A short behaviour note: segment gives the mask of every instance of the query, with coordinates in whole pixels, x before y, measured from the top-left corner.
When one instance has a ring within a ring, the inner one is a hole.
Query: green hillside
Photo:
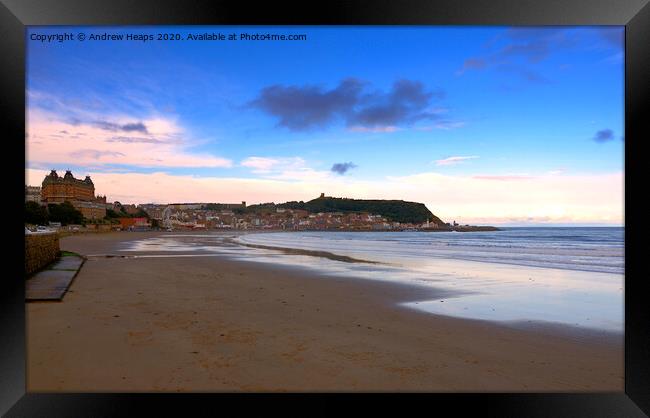
[[[313,213],[324,212],[365,212],[382,215],[391,221],[405,223],[422,223],[428,220],[439,225],[444,225],[443,221],[433,214],[423,203],[411,202],[400,200],[368,200],[325,197],[320,197],[307,202],[287,202],[276,206],[281,208],[294,209],[302,209]]]

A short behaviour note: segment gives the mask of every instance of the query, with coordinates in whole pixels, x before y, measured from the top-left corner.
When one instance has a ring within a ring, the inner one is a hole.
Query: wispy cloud
[[[467,58],[455,74],[460,76],[470,71],[479,71],[493,68],[498,70],[511,72],[519,76],[521,80],[530,83],[548,83],[552,81],[538,72],[537,65],[559,51],[578,48],[592,48],[594,32],[591,32],[591,42],[584,41],[584,37],[588,32],[555,27],[514,27],[506,30],[489,42],[485,54]],[[622,33],[621,28],[601,28],[596,30],[596,36],[606,41],[610,51],[612,46],[622,47]]]
[[[305,181],[311,179],[324,179],[331,178],[331,173],[323,170],[316,170],[307,165],[307,161],[300,157],[262,157],[252,156],[243,160],[240,165],[251,169],[252,173],[259,175],[262,178],[280,180],[300,180]]]
[[[457,129],[462,127],[466,125],[466,123],[462,121],[440,121],[435,123],[434,127],[438,129],[447,130]]]
[[[551,170],[546,173],[549,175],[555,176],[563,174],[567,171],[563,168],[559,168],[557,169]]]
[[[471,177],[474,179],[481,180],[509,181],[529,180],[534,178],[533,176],[523,175],[476,175]]]
[[[618,49],[624,49],[625,32],[623,26],[605,26],[597,29],[598,34],[607,42],[612,46]]]
[[[86,158],[95,159],[99,159],[103,157],[124,157],[123,153],[115,151],[104,151],[89,149],[80,149],[82,150],[75,151],[70,153],[69,156],[75,160],[80,159],[88,159]]]
[[[376,132],[384,133],[396,132],[400,129],[395,126],[370,127],[358,126],[354,126],[347,129],[352,132],[362,132],[364,133],[371,132],[378,133]]]
[[[467,71],[475,69],[476,70],[480,70],[484,69],[488,67],[488,61],[484,58],[469,58],[465,60],[461,69],[457,71],[456,75],[461,75]]]
[[[552,82],[548,78],[542,75],[537,71],[525,66],[519,65],[505,64],[507,65],[500,65],[496,67],[498,70],[511,73],[516,75],[521,79],[529,83],[538,84],[544,84]]]
[[[243,160],[240,165],[245,167],[252,168],[255,173],[267,173],[273,171],[282,171],[290,169],[301,169],[305,167],[306,163],[304,159],[300,157],[260,157],[252,156]]]
[[[30,164],[60,165],[65,164],[103,166],[108,167],[112,165],[139,167],[232,167],[232,162],[228,159],[204,153],[197,153],[189,151],[192,145],[185,130],[175,118],[154,116],[135,122],[127,116],[118,115],[98,117],[84,110],[84,118],[70,118],[67,111],[59,109],[44,110],[34,103],[27,110],[26,130],[29,134],[26,138],[27,153]],[[137,133],[137,136],[115,135],[116,132]]]
[[[434,161],[436,166],[447,166],[456,165],[461,163],[467,160],[476,159],[480,157],[478,156],[453,156],[444,159],[436,160]]]
[[[165,143],[165,141],[158,139],[150,137],[136,137],[120,136],[116,136],[110,138],[105,141],[110,142],[134,143],[142,143],[161,144]]]
[[[389,178],[385,186],[387,190],[392,188],[396,182],[404,195],[412,195],[424,202],[431,202],[430,207],[433,212],[445,219],[455,219],[470,223],[476,222],[497,224],[510,222],[509,218],[526,219],[525,223],[598,223],[623,224],[623,171],[614,173],[582,175],[578,174],[558,176],[554,175],[544,175],[534,176],[522,174],[488,174],[476,176],[454,176],[437,173],[424,173],[396,178]],[[444,196],[444,203],[439,196]]]
[[[102,120],[98,120],[96,121],[90,122],[101,129],[111,131],[138,132],[146,134],[148,133],[147,127],[141,122],[133,122],[121,124]]]

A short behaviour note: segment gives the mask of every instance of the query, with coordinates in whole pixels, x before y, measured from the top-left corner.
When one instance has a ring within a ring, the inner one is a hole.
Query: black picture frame
[[[367,1],[355,0],[312,3],[222,1],[120,0],[107,1],[59,0],[2,0],[0,7],[0,46],[3,59],[0,94],[5,143],[18,144],[5,161],[5,172],[24,172],[24,158],[25,98],[25,26],[37,25],[324,25],[626,25],[625,54],[625,256],[626,268],[625,291],[625,391],[620,393],[464,394],[418,394],[399,398],[401,406],[425,406],[424,411],[438,412],[448,407],[456,414],[470,411],[483,415],[502,416],[641,417],[650,413],[650,323],[645,303],[647,287],[641,264],[648,246],[643,244],[644,206],[638,203],[643,185],[642,143],[649,135],[650,118],[643,113],[650,97],[650,7],[647,0],[548,0],[544,1],[524,0]],[[151,411],[152,407],[171,413],[198,406],[197,412],[213,415],[225,410],[223,394],[101,394],[25,393],[25,294],[22,262],[24,254],[19,245],[10,245],[4,259],[15,268],[2,279],[0,314],[0,412],[9,416],[98,416],[137,415]],[[8,175],[6,190],[10,201],[19,203],[16,216],[22,217],[23,180],[17,175]],[[318,412],[337,413],[339,403],[330,402],[332,394],[305,396],[319,403]],[[239,414],[261,403],[250,401],[252,395],[228,395],[229,402],[236,402]],[[381,408],[396,399],[386,394],[367,400]],[[25,238],[18,221],[8,219],[6,230]],[[253,395],[264,401],[262,405],[275,403],[287,396]]]

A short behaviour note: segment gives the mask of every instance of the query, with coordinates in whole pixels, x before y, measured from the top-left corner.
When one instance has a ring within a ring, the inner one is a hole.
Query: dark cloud
[[[81,120],[75,117],[71,117],[67,119],[67,123],[74,126],[85,125],[92,125],[101,129],[111,131],[138,132],[140,132],[144,134],[148,134],[148,130],[146,126],[141,122],[130,123],[122,124],[100,120],[89,121],[87,120]]]
[[[121,126],[121,130],[129,132],[131,131],[135,131],[144,133],[148,133],[146,126],[143,123],[139,122],[137,123],[128,123]]]
[[[438,114],[425,110],[433,98],[439,99],[443,97],[444,93],[440,91],[431,92],[427,91],[421,82],[408,80],[399,80],[394,83],[390,92],[386,94],[382,93],[376,93],[368,96],[368,100],[364,100],[358,110],[348,115],[347,122],[348,126],[371,128],[394,126],[413,123],[422,119],[435,119],[440,118]]]
[[[606,142],[610,141],[614,139],[614,134],[612,130],[610,129],[605,129],[597,132],[593,138],[594,141],[599,142]]]
[[[345,174],[348,170],[358,167],[356,165],[351,162],[347,162],[345,163],[336,163],[331,167],[331,171],[341,175]]]
[[[351,111],[358,101],[364,84],[360,81],[350,78],[342,81],[335,89],[327,91],[317,86],[288,86],[274,85],[263,89],[258,98],[250,104],[278,118],[279,124],[292,130],[303,130],[315,127],[322,127],[328,124],[336,117]]]
[[[326,126],[339,119],[344,121],[348,127],[363,128],[380,128],[411,124],[422,119],[433,119],[438,117],[436,113],[427,110],[432,100],[444,98],[444,92],[440,90],[428,91],[421,82],[408,80],[397,80],[389,92],[367,91],[368,84],[356,79],[350,78],[342,81],[335,89],[328,90],[315,86],[271,86],[262,90],[259,97],[250,104],[279,119],[278,125],[297,131]]]
[[[114,131],[135,132],[148,133],[146,126],[141,122],[123,124],[119,124],[111,122],[103,121],[95,121],[91,123],[98,128],[105,130]]]

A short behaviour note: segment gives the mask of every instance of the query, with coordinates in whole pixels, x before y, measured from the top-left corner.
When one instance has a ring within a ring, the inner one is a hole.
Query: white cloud
[[[253,156],[247,158],[241,162],[241,165],[252,169],[252,172],[268,179],[283,180],[298,180],[302,181],[322,179],[323,180],[332,178],[330,171],[319,171],[307,166],[307,162],[302,157],[257,157]]]
[[[123,203],[168,202],[233,202],[246,201],[250,204],[275,201],[308,200],[318,197],[322,191],[327,195],[363,199],[400,199],[425,203],[430,210],[445,221],[456,221],[463,224],[553,223],[590,224],[598,223],[623,224],[623,172],[594,175],[543,176],[496,181],[491,179],[444,175],[437,173],[422,173],[410,176],[379,178],[375,180],[362,180],[337,176],[326,176],[312,170],[298,170],[298,172],[279,175],[275,178],[252,179],[236,178],[200,177],[184,175],[172,175],[160,172],[147,174],[135,173],[91,173],[98,194],[107,194],[109,200],[118,200]],[[26,173],[28,185],[39,185],[48,170],[27,169]]]
[[[88,119],[81,121],[74,119],[66,120],[58,114],[31,108],[27,111],[26,138],[26,148],[27,158],[30,164],[55,165],[68,164],[102,166],[115,164],[139,167],[232,167],[232,162],[227,159],[205,153],[195,153],[188,150],[192,144],[184,130],[174,118],[153,117],[138,119],[122,115],[115,115],[107,119],[98,115],[84,114]]]
[[[455,165],[467,160],[479,158],[478,156],[454,156],[443,159],[434,161],[437,166],[444,166]]]
[[[623,192],[624,176],[622,172],[593,175],[547,175],[535,177],[531,176],[449,176],[436,173],[426,173],[389,179],[411,196],[417,195],[419,201],[436,205],[442,219],[455,219],[464,223],[511,223],[510,219],[525,219],[529,222],[572,223],[600,223],[623,224]]]
[[[439,121],[441,122],[437,122],[434,126],[438,129],[448,130],[460,128],[466,125],[466,123],[461,121]]]
[[[532,179],[533,177],[527,174],[507,174],[503,175],[475,175],[471,177],[474,179],[479,180],[502,181],[512,181]]]
[[[367,132],[378,133],[376,132],[383,133],[391,133],[400,130],[400,128],[393,126],[366,127],[364,126],[353,126],[349,128],[349,131],[354,132]]]
[[[300,157],[257,157],[253,156],[247,158],[241,162],[241,165],[245,167],[252,168],[255,173],[268,173],[272,171],[292,169],[303,169],[306,165],[305,160]]]

